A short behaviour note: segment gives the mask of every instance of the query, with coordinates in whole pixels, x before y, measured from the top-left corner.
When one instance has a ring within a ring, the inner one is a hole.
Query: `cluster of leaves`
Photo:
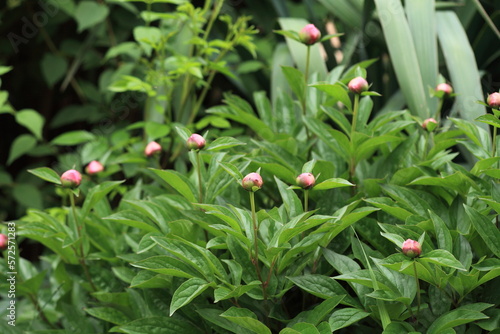
[[[15,328],[1,322],[2,333],[78,331],[92,333],[330,333],[334,332],[365,333],[375,330],[386,333],[476,333],[499,330],[500,233],[497,226],[500,195],[497,180],[500,173],[495,136],[470,116],[442,120],[433,133],[422,129],[423,118],[438,115],[443,96],[426,95],[425,88],[439,82],[438,63],[426,64],[438,53],[421,53],[419,29],[407,29],[430,8],[434,14],[434,1],[425,1],[425,8],[413,8],[417,2],[408,0],[405,16],[399,1],[375,2],[402,92],[379,109],[375,108],[379,93],[351,94],[346,83],[358,76],[370,79],[369,70],[377,61],[369,60],[349,66],[349,61],[327,72],[317,44],[306,54],[305,47],[286,39],[298,68],[282,65],[272,78],[270,99],[260,90],[247,100],[232,94],[224,94],[224,104],[210,108],[195,126],[193,122],[216,71],[231,76],[222,56],[238,44],[253,50],[246,18],[234,21],[224,18],[228,33],[225,39],[208,42],[207,35],[223,4],[217,1],[210,12],[208,3],[202,10],[184,2],[176,12],[165,14],[147,9],[140,14],[147,24],[134,30],[136,42],[120,44],[109,50],[123,56],[138,47],[142,74],[127,73],[111,85],[113,91],[139,91],[147,94],[144,120],[114,131],[111,137],[83,131],[65,133],[53,140],[52,145],[81,146],[71,157],[79,168],[95,158],[105,165],[105,172],[86,176],[77,193],[60,188],[59,174],[46,166],[29,171],[48,183],[62,203],[45,210],[31,207],[17,223],[19,240],[40,242],[47,248],[39,264],[18,257],[17,304],[18,322]],[[206,149],[187,152],[185,143],[192,130],[204,128],[211,123]],[[250,194],[240,186],[244,174],[258,170],[265,181],[261,190]],[[398,250],[406,239],[420,240],[422,256],[410,260]],[[316,185],[310,190],[296,191],[295,177],[302,172],[316,174]],[[186,54],[175,54],[177,34],[174,23],[182,22],[184,38],[193,42]],[[414,56],[402,55],[389,24],[410,35],[404,35],[406,51],[416,49]],[[149,140],[159,140],[165,149],[161,155],[145,158],[143,148]],[[281,29],[299,30],[306,21],[282,18]],[[499,121],[481,115],[480,121],[496,126]],[[340,6],[344,1],[321,1],[326,6]],[[311,61],[310,76],[304,75],[304,64]],[[438,13],[451,21],[454,12]],[[442,44],[443,30],[437,29]],[[413,57],[416,63],[403,64]],[[409,109],[398,108],[402,101]]]

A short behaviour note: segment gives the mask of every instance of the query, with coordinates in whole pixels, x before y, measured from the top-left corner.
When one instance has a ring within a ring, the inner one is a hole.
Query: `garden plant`
[[[500,120],[499,74],[500,34],[495,24],[500,8],[492,1],[378,0],[232,1],[136,0],[41,0],[36,4],[21,0],[8,2],[0,17],[5,38],[0,59],[0,122],[4,122],[8,141],[1,141],[0,198],[0,247],[4,256],[0,264],[0,333],[252,334],[403,333],[452,334],[500,333],[500,156],[498,152]],[[32,79],[33,87],[46,93],[39,98],[16,77],[23,75]],[[36,73],[23,72],[21,57],[36,63]]]

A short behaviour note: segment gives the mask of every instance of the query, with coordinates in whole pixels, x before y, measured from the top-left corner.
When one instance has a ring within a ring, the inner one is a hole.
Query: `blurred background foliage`
[[[300,28],[307,20],[319,27],[323,34],[341,32],[342,36],[323,43],[315,52],[314,70],[320,80],[325,80],[327,71],[372,59],[366,73],[373,90],[381,93],[382,97],[374,100],[374,110],[398,110],[422,97],[427,98],[429,88],[424,71],[440,73],[444,81],[451,81],[461,103],[445,102],[444,114],[473,119],[485,109],[475,101],[500,88],[500,54],[498,30],[500,2],[491,0],[436,1],[439,18],[434,31],[426,28],[433,38],[417,41],[418,32],[412,31],[414,42],[434,48],[429,57],[437,57],[430,67],[421,62],[422,86],[413,92],[405,91],[402,75],[414,85],[411,66],[403,70],[396,65],[412,53],[391,34],[402,32],[393,28],[382,30],[392,15],[381,15],[383,2],[368,0],[258,0],[254,1],[236,0],[214,3],[198,1],[168,0],[137,1],[117,0],[82,1],[78,0],[8,0],[0,11],[0,63],[2,67],[0,105],[0,219],[13,219],[23,214],[27,207],[40,208],[52,205],[53,189],[25,171],[38,166],[49,166],[59,172],[72,167],[80,168],[111,148],[124,152],[116,162],[140,161],[138,154],[131,154],[126,148],[160,138],[169,158],[165,167],[172,167],[178,154],[171,125],[178,122],[200,132],[210,128],[212,134],[238,135],[246,132],[245,128],[215,115],[206,115],[203,110],[222,103],[224,93],[231,92],[252,103],[253,92],[262,91],[274,102],[279,94],[292,94],[290,89],[279,92],[277,87],[288,87],[280,66],[302,66],[303,50],[272,30]],[[408,9],[409,30],[431,26],[427,17],[414,13],[427,8]],[[461,65],[470,59],[470,50],[477,63],[477,70]],[[385,2],[385,7],[400,3],[396,0]],[[142,130],[142,142],[133,136]],[[470,91],[478,79],[481,87]],[[473,116],[466,115],[473,108]]]

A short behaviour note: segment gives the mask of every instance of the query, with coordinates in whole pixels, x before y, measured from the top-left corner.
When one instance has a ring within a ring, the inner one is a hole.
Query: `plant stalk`
[[[258,248],[258,226],[256,217],[255,200],[255,194],[252,190],[250,193],[250,197],[251,211],[253,227],[254,235],[254,253],[251,257],[251,260],[255,267],[258,278],[261,282],[262,289],[264,300],[267,300],[266,282],[263,281],[259,265]]]
[[[417,312],[415,317],[416,321],[417,325],[418,323],[418,317],[420,310],[421,300],[420,291],[420,287],[417,270],[416,266],[416,262],[414,259],[413,264],[413,266],[415,277],[417,289]]]
[[[72,209],[74,219],[76,227],[77,227],[77,236],[79,240],[79,249],[80,253],[81,254],[77,255],[79,259],[78,260],[84,271],[84,273],[87,279],[90,284],[93,291],[97,291],[97,289],[93,282],[87,266],[85,260],[85,256],[83,246],[83,240],[81,237],[81,231],[83,226],[80,223],[78,217],[76,213],[76,207],[75,202],[74,195],[72,191],[70,191],[70,201]],[[75,253],[77,253],[76,251],[75,249]]]

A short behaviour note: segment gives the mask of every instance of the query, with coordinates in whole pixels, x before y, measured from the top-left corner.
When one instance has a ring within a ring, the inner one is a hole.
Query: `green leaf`
[[[197,193],[190,181],[182,174],[176,171],[172,170],[168,170],[150,169],[164,181],[168,184],[190,202],[197,202],[196,198],[195,193]]]
[[[450,252],[441,249],[437,249],[429,252],[418,258],[418,261],[420,261],[437,264],[442,266],[449,267],[464,271],[466,270],[463,266],[460,261],[458,261]]]
[[[423,119],[429,118],[430,113],[429,109],[426,103],[427,99],[420,69],[418,58],[409,25],[400,0],[375,0],[379,19],[380,19],[391,59],[399,84],[412,113]]]
[[[200,278],[194,277],[189,279],[180,285],[178,289],[173,294],[170,306],[170,316],[172,316],[176,310],[188,304],[195,298],[205,291],[211,284]]]
[[[9,156],[7,160],[7,165],[10,165],[14,161],[23,155],[31,150],[36,147],[37,139],[31,135],[27,134],[24,134],[17,137],[13,142],[11,146]]]
[[[446,313],[435,320],[429,327],[426,333],[429,334],[442,334],[447,330],[451,328],[478,320],[483,319],[489,318],[479,310],[474,309],[474,305],[489,305],[487,304],[478,303],[476,304],[472,304],[461,307]],[[484,307],[487,308],[488,306]]]
[[[230,137],[219,137],[208,145],[207,150],[212,151],[218,151],[241,145],[246,145],[246,143],[240,141],[234,138]]]
[[[296,69],[292,67],[282,66],[282,69],[287,81],[290,86],[292,90],[299,100],[299,101],[303,102],[305,98],[305,86],[304,77],[303,73]]]
[[[246,285],[239,285],[233,288],[219,287],[214,292],[214,302],[216,303],[219,301],[234,298],[236,299],[253,289],[259,287],[262,283],[257,280],[252,282],[251,282]]]
[[[122,333],[133,334],[170,334],[174,333],[179,334],[189,334],[198,333],[202,330],[196,327],[188,321],[182,318],[166,317],[149,317],[135,320],[126,324],[111,329],[110,331],[115,332],[118,330]]]
[[[366,202],[376,207],[381,209],[386,212],[403,221],[404,221],[413,214],[410,212],[398,206],[397,203],[386,197],[375,197],[373,198],[365,199]]]
[[[95,207],[97,203],[105,197],[105,196],[122,183],[126,181],[124,180],[120,181],[106,181],[92,188],[87,195],[85,199],[84,203],[82,207],[82,215],[87,216],[91,210],[91,209]]]
[[[41,67],[42,73],[48,86],[52,87],[56,83],[62,79],[65,75],[68,69],[68,63],[65,57],[56,55],[49,53],[45,53],[45,54],[40,63]]]
[[[23,109],[23,110],[16,112],[15,115],[17,123],[29,129],[36,137],[39,141],[42,137],[42,130],[44,125],[45,119],[39,113],[34,110],[30,109]]]
[[[320,183],[315,185],[312,190],[323,190],[337,188],[341,187],[354,186],[354,184],[353,184],[347,180],[340,178],[330,178]]]
[[[446,250],[451,253],[453,250],[452,239],[450,231],[442,219],[438,216],[432,211],[429,211],[429,216],[430,216],[434,226],[434,230],[438,244],[439,248]]]
[[[451,79],[454,91],[456,94],[455,109],[460,111],[460,117],[465,120],[472,121],[478,117],[486,113],[485,107],[475,102],[484,99],[479,71],[477,65],[475,55],[466,32],[458,17],[454,11],[447,10],[436,12],[438,38],[446,63]],[[466,110],[462,110],[459,106],[467,106]],[[488,128],[484,124],[483,129]],[[463,66],[463,64],[468,64],[468,66]]]
[[[275,176],[275,180],[278,186],[279,191],[283,200],[283,203],[289,215],[289,217],[293,217],[297,216],[303,212],[302,205],[301,201],[296,194],[292,191],[287,189],[287,185],[280,180]]]
[[[60,177],[55,171],[47,167],[40,167],[42,168],[31,169],[33,170],[28,170],[28,172],[46,181],[57,184],[61,184]]]
[[[340,310],[333,312],[329,319],[329,322],[332,332],[337,330],[343,328],[347,327],[370,315],[370,313],[364,311],[359,309],[353,308],[345,308]]]
[[[313,325],[318,326],[321,321],[328,315],[329,315],[336,306],[341,302],[344,296],[340,295],[342,296],[338,296],[326,299],[318,305],[314,307],[314,309],[301,312],[300,314],[295,317],[289,325],[290,326],[295,323],[304,322],[309,323]]]
[[[156,225],[152,223],[146,218],[142,215],[138,214],[136,211],[128,210],[123,210],[102,219],[109,220],[133,227],[138,228],[147,232],[160,232]]]
[[[132,266],[152,271],[158,273],[171,276],[187,278],[191,278],[199,276],[197,272],[195,271],[189,266],[183,262],[171,256],[160,255],[156,256],[153,256],[137,262],[131,263]]]
[[[91,141],[96,139],[94,135],[88,131],[80,130],[75,130],[77,131],[72,131],[64,133],[58,136],[51,141],[51,144],[56,145],[67,146],[71,146],[81,144],[86,142]]]
[[[206,320],[216,325],[233,333],[244,334],[250,334],[255,333],[232,322],[227,319],[220,316],[223,312],[223,310],[221,310],[210,308],[204,309],[197,309],[196,312],[202,316]]]
[[[475,119],[477,121],[494,126],[494,127],[499,128],[500,126],[500,120],[495,116],[491,114],[484,114],[486,115],[482,115]]]
[[[96,318],[115,324],[120,325],[125,323],[130,322],[130,318],[122,312],[114,308],[108,307],[97,307],[93,308],[84,308],[85,312]]]
[[[226,311],[220,315],[222,317],[231,321],[236,324],[253,332],[257,334],[272,334],[269,328],[257,319],[257,317],[251,310],[244,308],[231,307]]]
[[[420,71],[422,76],[422,81],[425,92],[429,87],[433,89],[437,86],[438,72],[438,45],[436,35],[436,21],[428,19],[435,16],[435,0],[411,0],[405,2],[405,6],[408,22],[414,43]],[[431,112],[431,116],[436,115],[437,104],[438,100],[429,94],[425,94],[429,108]]]
[[[308,86],[314,87],[321,91],[326,93],[329,96],[333,97],[335,101],[339,101],[348,108],[350,112],[352,109],[352,103],[348,93],[345,87],[339,83],[334,84],[324,83],[321,82],[319,83],[312,84]]]
[[[302,289],[313,295],[323,299],[335,298],[339,296],[345,296],[342,301],[342,303],[347,305],[354,306],[358,306],[358,302],[356,300],[349,296],[345,289],[335,280],[332,278],[327,276],[315,274],[308,274],[308,275],[292,277],[286,277],[296,285]]]
[[[99,23],[104,21],[107,17],[109,13],[109,9],[106,5],[95,2],[87,1],[81,1],[77,6],[75,12],[74,17],[78,25],[77,31],[80,32],[93,26]]]
[[[498,257],[500,257],[500,232],[493,222],[484,215],[483,215],[473,208],[466,205],[464,205],[466,213],[469,217],[472,224],[482,239],[491,251]]]

